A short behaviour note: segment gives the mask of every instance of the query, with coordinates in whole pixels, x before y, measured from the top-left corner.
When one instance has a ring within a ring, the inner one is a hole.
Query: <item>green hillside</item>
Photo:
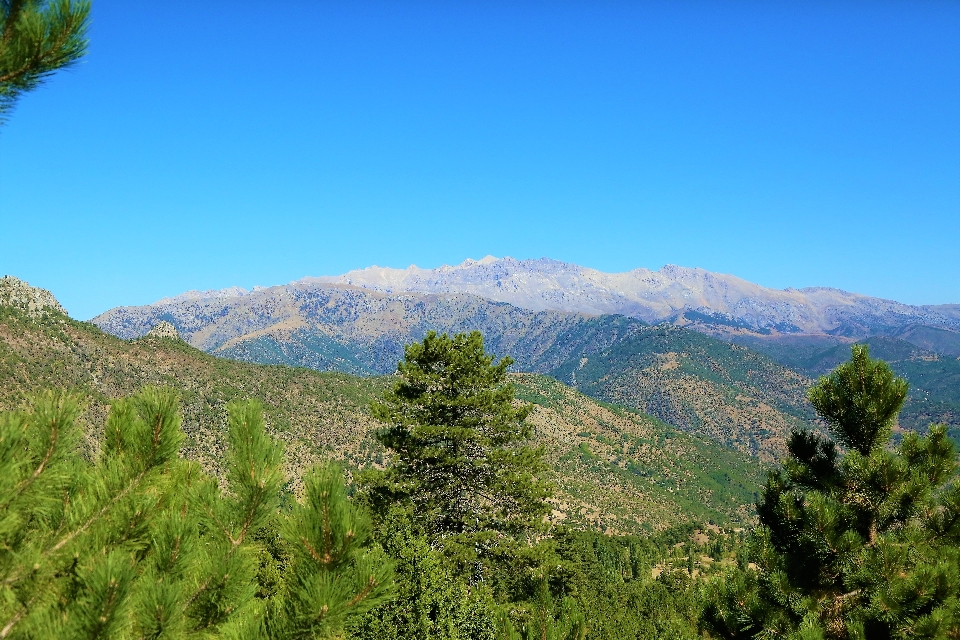
[[[908,340],[896,337],[874,336],[859,342],[870,346],[871,356],[887,361],[895,372],[910,383],[910,392],[899,418],[899,423],[902,428],[924,431],[932,423],[944,423],[950,427],[951,436],[960,444],[960,358],[948,353],[924,348],[914,343],[922,337],[931,337],[931,346],[941,349],[946,342],[945,337],[957,335],[950,332],[923,327],[911,327]],[[749,343],[752,348],[763,351],[773,359],[813,378],[827,373],[850,357],[850,344],[836,344],[834,339],[827,337],[821,339],[802,339],[770,341],[754,340]]]
[[[127,342],[53,311],[37,319],[10,307],[0,307],[0,410],[20,405],[29,394],[44,388],[74,388],[87,399],[85,448],[97,448],[98,430],[113,399],[131,393],[147,384],[169,386],[180,392],[188,441],[183,452],[217,474],[224,449],[225,404],[235,398],[259,398],[265,405],[269,430],[284,442],[288,452],[289,474],[296,479],[305,467],[322,458],[335,458],[354,468],[382,462],[383,451],[370,435],[378,426],[369,415],[369,402],[390,383],[390,377],[361,377],[274,365],[259,365],[214,357],[175,339],[147,337]],[[515,375],[519,396],[535,405],[531,418],[536,439],[544,445],[559,490],[553,514],[554,521],[624,533],[657,530],[686,521],[744,522],[749,516],[763,472],[757,460],[682,433],[647,415],[600,403],[542,375]]]
[[[403,320],[386,329],[382,318],[371,317],[361,331],[344,331],[346,324],[332,323],[329,312],[315,325],[295,329],[259,332],[236,338],[208,351],[219,356],[248,362],[305,367],[323,371],[337,371],[359,375],[391,374],[403,355],[403,344],[420,339],[430,330],[451,333],[479,330],[484,334],[487,347],[493,352],[508,354],[516,361],[515,370],[530,372],[548,372],[573,356],[590,355],[607,348],[646,325],[642,321],[618,315],[588,316],[550,312],[530,312],[502,303],[468,300],[469,315],[462,317],[440,313],[425,319],[425,305],[406,307],[397,314]]]
[[[593,356],[573,359],[551,372],[560,380],[593,397],[648,413],[685,431],[706,437],[745,453],[772,460],[782,452],[785,439],[790,429],[813,417],[804,395],[811,379],[774,362],[769,357],[744,347],[727,343],[696,332],[668,325],[642,328],[610,348]]]

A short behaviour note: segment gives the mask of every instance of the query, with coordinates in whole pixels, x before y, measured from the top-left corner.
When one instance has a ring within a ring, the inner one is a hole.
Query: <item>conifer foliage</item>
[[[542,450],[527,445],[532,429],[525,422],[530,407],[514,405],[514,388],[505,380],[512,359],[505,357],[495,364],[493,356],[485,353],[482,335],[478,332],[451,336],[429,332],[422,342],[409,344],[398,367],[396,384],[373,409],[374,415],[388,425],[377,438],[394,455],[387,470],[368,474],[366,480],[372,501],[384,509],[395,503],[408,505],[415,524],[433,540],[441,540],[467,559],[473,552],[482,556],[492,549],[516,541],[541,528],[551,487],[536,475],[543,470]]]
[[[311,638],[339,630],[348,614],[382,602],[390,591],[389,565],[366,545],[369,530],[362,515],[346,502],[341,475],[334,469],[319,469],[307,481],[306,501],[285,515],[277,512],[283,477],[281,447],[265,434],[261,407],[250,401],[230,404],[226,492],[195,463],[177,457],[182,438],[176,398],[168,391],[148,387],[135,397],[115,402],[106,423],[100,456],[93,463],[81,459],[77,452],[79,403],[74,396],[50,392],[38,397],[30,409],[0,416],[0,638],[186,638],[190,637]],[[293,558],[278,592],[266,602],[255,599],[258,549],[253,535],[278,522],[283,544]]]
[[[71,65],[86,53],[87,43],[85,36],[89,19],[90,3],[82,0],[0,0],[0,124],[21,94],[35,88],[48,76],[57,70]]]
[[[905,381],[896,378],[885,363],[871,359],[866,345],[854,345],[851,360],[820,380],[808,395],[834,439],[815,432],[795,432],[788,443],[789,457],[781,469],[770,475],[758,508],[760,525],[754,540],[753,557],[758,570],[748,568],[716,585],[703,619],[711,633],[727,638],[960,638],[960,489],[957,456],[943,426],[932,426],[924,437],[908,432],[896,448],[888,447],[891,429],[908,390]]]

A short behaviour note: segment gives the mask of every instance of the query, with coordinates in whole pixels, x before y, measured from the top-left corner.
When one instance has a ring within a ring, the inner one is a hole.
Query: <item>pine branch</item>
[[[10,41],[13,33],[13,25],[17,22],[24,7],[26,0],[10,0],[7,13],[4,19],[5,24],[2,35],[2,39],[5,43]]]
[[[50,444],[41,462],[29,478],[23,481],[19,487],[15,489],[12,496],[5,502],[5,506],[9,504],[23,493],[41,474],[55,451],[59,430],[55,428],[52,431]]]
[[[29,608],[33,601],[31,601],[16,613],[12,619],[0,630],[0,638],[5,638],[21,619],[29,609]]]

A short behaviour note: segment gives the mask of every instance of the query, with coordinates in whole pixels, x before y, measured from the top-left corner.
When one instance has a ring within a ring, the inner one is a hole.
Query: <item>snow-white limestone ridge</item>
[[[653,322],[673,320],[680,324],[706,324],[735,331],[741,329],[780,333],[825,333],[857,337],[916,323],[960,330],[960,315],[954,305],[915,306],[824,287],[779,290],[763,287],[731,275],[713,273],[702,269],[668,265],[657,271],[640,268],[622,273],[608,273],[551,259],[521,260],[488,256],[480,260],[467,260],[459,265],[425,269],[414,266],[402,270],[374,266],[336,276],[303,279],[292,284],[325,283],[356,286],[386,292],[467,293],[533,310],[550,310],[598,314],[621,314]]]
[[[44,315],[50,310],[65,314],[67,313],[50,291],[32,286],[25,282],[13,276],[5,276],[0,279],[0,305],[14,307],[26,312],[30,317],[38,317]]]

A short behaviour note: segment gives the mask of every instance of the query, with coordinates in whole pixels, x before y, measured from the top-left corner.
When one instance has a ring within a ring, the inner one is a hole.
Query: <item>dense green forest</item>
[[[960,638],[960,498],[956,454],[942,427],[891,441],[891,430],[906,396],[906,384],[862,346],[809,393],[824,427],[793,432],[786,461],[771,473],[758,500],[756,524],[737,527],[695,519],[628,536],[548,519],[557,487],[545,449],[532,439],[531,405],[520,400],[507,372],[511,360],[486,354],[480,333],[451,336],[431,334],[408,346],[396,376],[372,398],[375,440],[383,449],[382,462],[349,472],[321,460],[312,467],[290,466],[283,442],[269,435],[260,403],[236,400],[224,405],[226,440],[217,469],[178,455],[186,441],[176,392],[152,386],[112,403],[92,446],[88,429],[80,424],[85,398],[78,392],[44,391],[0,418],[0,624],[0,637],[473,638],[693,638],[697,637]]]

